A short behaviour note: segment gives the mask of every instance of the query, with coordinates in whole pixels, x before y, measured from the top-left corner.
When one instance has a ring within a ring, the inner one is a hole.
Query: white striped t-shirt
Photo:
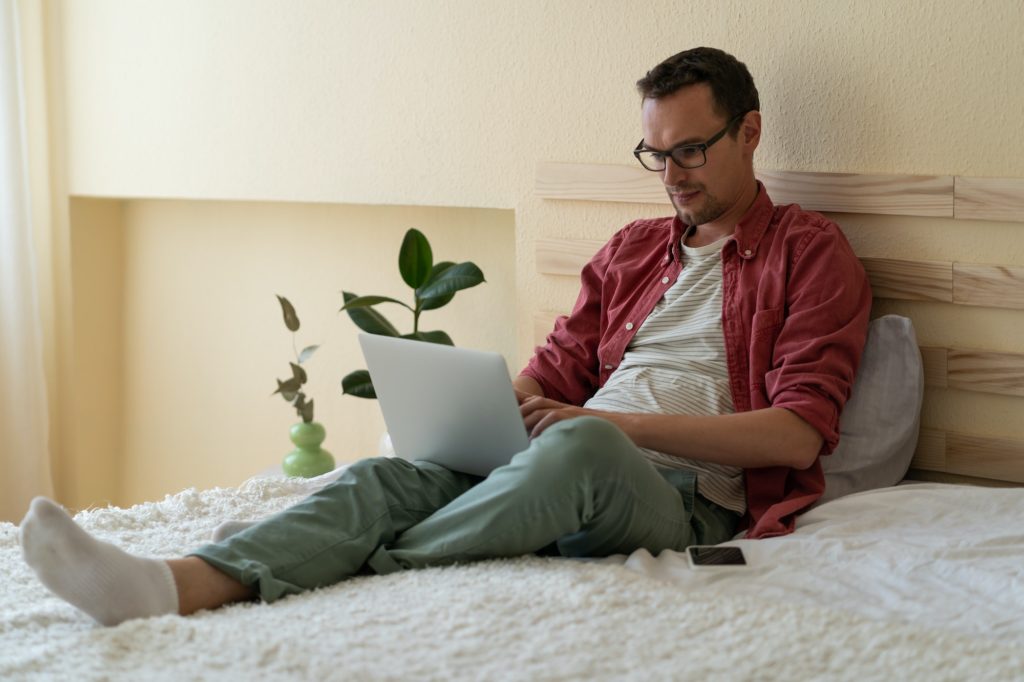
[[[668,289],[632,339],[617,369],[585,405],[589,408],[618,412],[701,415],[717,415],[733,413],[721,318],[723,303],[722,272],[720,253],[728,236],[711,244],[695,248],[682,245],[683,268],[676,282]],[[642,449],[648,460],[659,467],[694,470],[697,474],[697,490],[702,496],[723,507],[743,514],[746,508],[742,468],[671,456],[654,450]]]

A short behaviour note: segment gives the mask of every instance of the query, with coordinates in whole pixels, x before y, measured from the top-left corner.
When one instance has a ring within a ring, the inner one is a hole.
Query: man
[[[532,445],[483,480],[429,463],[377,458],[354,463],[337,481],[295,506],[179,560],[137,558],[87,535],[54,503],[38,497],[20,526],[25,559],[52,591],[105,624],[163,613],[188,613],[258,596],[268,602],[285,595],[333,583],[360,572],[388,573],[396,570],[534,552],[597,557],[644,548],[653,552],[727,540],[742,526],[752,538],[791,532],[795,516],[822,495],[824,480],[818,458],[836,447],[841,409],[849,395],[865,338],[871,296],[864,272],[837,226],[819,215],[791,206],[774,206],[753,173],[753,156],[762,134],[757,91],[745,65],[720,50],[697,48],[671,57],[641,79],[643,139],[633,153],[646,169],[659,174],[676,210],[676,217],[632,222],[617,233],[584,268],[580,298],[514,382]]]

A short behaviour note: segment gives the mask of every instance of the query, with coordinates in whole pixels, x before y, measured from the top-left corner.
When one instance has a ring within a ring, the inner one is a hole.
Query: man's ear
[[[742,145],[751,153],[756,149],[759,143],[761,134],[761,115],[759,111],[754,110],[747,113],[741,123],[738,137]]]

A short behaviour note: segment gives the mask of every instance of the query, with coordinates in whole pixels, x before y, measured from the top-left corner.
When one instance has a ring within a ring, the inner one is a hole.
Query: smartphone
[[[686,548],[686,552],[690,567],[694,569],[728,568],[745,567],[747,563],[741,548],[729,546],[692,545]]]

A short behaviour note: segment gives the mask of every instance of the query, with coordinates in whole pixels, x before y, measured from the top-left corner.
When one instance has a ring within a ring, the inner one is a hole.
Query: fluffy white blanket
[[[0,523],[0,679],[152,680],[237,679],[695,679],[1011,679],[1024,671],[1024,653],[1010,643],[898,622],[871,619],[845,611],[741,595],[692,592],[612,563],[529,557],[355,579],[270,605],[241,604],[189,617],[166,616],[104,628],[47,593],[21,561],[16,526]],[[318,482],[256,479],[236,489],[191,490],[134,508],[84,511],[75,519],[91,532],[135,552],[170,558],[206,541],[212,528],[224,518],[257,518],[298,500]]]

